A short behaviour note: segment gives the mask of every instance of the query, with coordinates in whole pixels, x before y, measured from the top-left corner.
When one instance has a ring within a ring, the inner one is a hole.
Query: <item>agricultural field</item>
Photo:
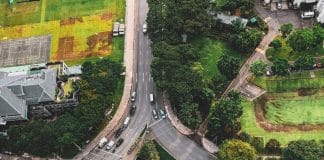
[[[86,59],[95,59],[92,57],[100,57],[107,56],[112,54],[113,43],[119,43],[123,41],[112,41],[112,37],[111,35],[113,22],[117,20],[122,22],[125,12],[125,8],[124,0],[86,0],[46,0],[9,4],[7,0],[0,0],[0,8],[7,12],[0,12],[0,25],[5,26],[0,28],[0,41],[4,40],[44,35],[51,35],[51,44],[50,59],[51,61],[64,60],[69,64],[80,64]],[[10,19],[14,19],[14,23],[11,23]],[[15,14],[10,15],[11,11]],[[29,18],[25,18],[26,14]]]

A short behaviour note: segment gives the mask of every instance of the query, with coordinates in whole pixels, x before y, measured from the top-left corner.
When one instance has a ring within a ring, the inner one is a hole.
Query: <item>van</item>
[[[302,19],[307,18],[313,18],[315,15],[315,13],[310,11],[311,12],[304,12],[301,14],[301,18],[304,18]]]
[[[152,110],[154,111],[152,111],[154,119],[158,119],[158,117],[157,113],[155,109]]]
[[[134,102],[135,102],[136,96],[136,92],[134,90],[131,95],[131,101]]]
[[[150,101],[152,104],[154,101],[154,95],[152,93],[149,95]]]
[[[130,117],[126,117],[126,119],[125,119],[123,124],[124,126],[125,129],[128,125],[130,120]]]

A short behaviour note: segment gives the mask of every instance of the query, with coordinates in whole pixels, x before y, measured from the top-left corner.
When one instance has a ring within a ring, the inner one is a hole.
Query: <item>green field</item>
[[[204,76],[206,79],[210,79],[214,76],[221,76],[219,71],[217,67],[217,64],[221,56],[221,55],[226,54],[233,56],[240,59],[242,64],[247,57],[247,55],[240,54],[240,53],[230,48],[230,46],[220,40],[217,40],[208,38],[204,38],[195,43],[200,46],[198,47],[200,48],[199,52],[202,56],[200,62],[202,65],[204,69],[203,74],[204,72]]]
[[[300,131],[282,132],[269,132],[260,127],[259,126],[256,121],[256,119],[254,113],[254,106],[253,102],[245,101],[244,100],[242,104],[243,108],[243,114],[241,118],[242,131],[244,131],[248,133],[253,136],[263,137],[265,142],[265,143],[269,141],[268,140],[273,138],[278,140],[281,144],[282,146],[286,146],[290,141],[299,140],[297,139],[311,140],[313,139],[319,141],[324,139],[324,131],[315,131],[317,130],[305,132]]]
[[[310,75],[310,71],[306,71],[299,73],[295,73],[285,77],[277,76],[267,77],[263,77],[251,78],[249,81],[260,87],[264,89],[268,92],[280,92],[295,91],[301,88],[310,88],[314,89],[323,88],[324,86],[324,71],[322,70],[316,70],[315,72],[314,70],[316,77],[311,79]]]
[[[280,98],[268,101],[266,104],[266,112],[265,116],[267,121],[273,124],[295,125],[304,124],[324,124],[324,98],[315,96],[303,96],[301,97],[296,97],[288,99],[286,98]]]

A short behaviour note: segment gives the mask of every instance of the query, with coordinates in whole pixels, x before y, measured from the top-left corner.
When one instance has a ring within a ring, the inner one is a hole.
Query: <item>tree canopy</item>
[[[185,125],[189,126],[189,127],[194,129],[198,128],[200,124],[202,121],[201,114],[198,109],[198,104],[192,103],[190,103],[186,102],[181,105],[180,114],[180,118]]]
[[[244,53],[249,53],[253,51],[257,46],[261,40],[262,38],[262,33],[258,30],[254,29],[250,29],[250,30],[244,32],[240,32],[240,34],[236,35],[235,36],[231,38],[233,43],[233,46],[237,48],[239,50]]]
[[[292,32],[293,33],[289,35],[288,39],[288,43],[295,51],[299,51],[299,52],[311,49],[316,46],[321,44],[324,38],[324,28],[320,26],[313,26],[312,28],[308,28],[302,29]]]
[[[285,76],[289,74],[290,73],[289,70],[289,65],[287,60],[285,59],[277,59],[273,61],[272,71],[276,74],[278,75]]]
[[[302,70],[311,69],[315,63],[315,58],[311,55],[304,54],[304,55],[298,57],[296,61],[295,62],[295,67],[299,69],[300,70]]]
[[[223,54],[217,64],[218,70],[219,68],[220,73],[229,79],[231,79],[235,78],[239,71],[240,67],[240,63],[239,59],[238,59],[234,57],[228,56],[227,54]]]
[[[297,141],[293,141],[289,143],[287,147],[283,150],[283,156],[285,160],[320,160],[323,155],[324,157],[324,153],[321,147],[318,143],[313,140],[309,141],[303,140],[299,140]]]
[[[154,142],[155,141],[149,140],[151,141],[146,141],[139,152],[138,152],[137,156],[138,154],[138,159],[141,160],[160,160],[160,156],[158,150],[157,152],[157,148]]]
[[[255,160],[256,158],[256,152],[254,148],[247,143],[239,140],[226,140],[220,147],[220,149],[218,153],[217,154],[217,158],[220,160]]]
[[[286,24],[284,24],[280,26],[280,30],[282,34],[283,37],[287,37],[293,30],[293,25],[290,23]]]
[[[254,62],[253,62],[250,67],[250,71],[257,77],[264,75],[266,71],[267,65],[268,67],[267,63],[261,60],[259,60]]]

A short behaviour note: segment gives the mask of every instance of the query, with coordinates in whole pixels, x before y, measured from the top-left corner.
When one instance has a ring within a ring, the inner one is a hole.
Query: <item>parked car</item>
[[[278,9],[282,9],[282,5],[281,2],[277,2],[277,7]]]
[[[106,144],[108,141],[106,137],[103,137],[99,142],[98,146],[100,147],[98,148],[103,148]]]
[[[118,138],[121,134],[123,131],[123,127],[120,127],[116,132],[115,134],[115,138]]]
[[[124,141],[124,139],[120,138],[116,143],[116,147],[119,147]]]
[[[130,117],[126,117],[125,121],[124,119],[123,127],[126,128],[128,125],[130,121]]]
[[[114,141],[110,140],[112,141],[108,141],[110,142],[107,144],[106,150],[111,150],[112,149],[114,145]]]
[[[145,22],[143,25],[143,33],[145,34],[147,31],[147,24]]]
[[[157,113],[155,109],[152,110],[154,111],[152,111],[154,119],[158,119],[158,117]]]
[[[161,108],[160,112],[161,118],[164,119],[166,118],[166,116],[163,110]]]
[[[315,15],[315,13],[311,11],[307,12],[303,12],[301,15],[301,18],[305,19],[306,18],[313,18]]]
[[[152,92],[150,95],[149,93],[149,98],[151,103],[155,102],[154,101],[154,96]]]
[[[132,105],[131,109],[130,110],[130,114],[131,116],[135,114],[136,109],[136,105]]]

